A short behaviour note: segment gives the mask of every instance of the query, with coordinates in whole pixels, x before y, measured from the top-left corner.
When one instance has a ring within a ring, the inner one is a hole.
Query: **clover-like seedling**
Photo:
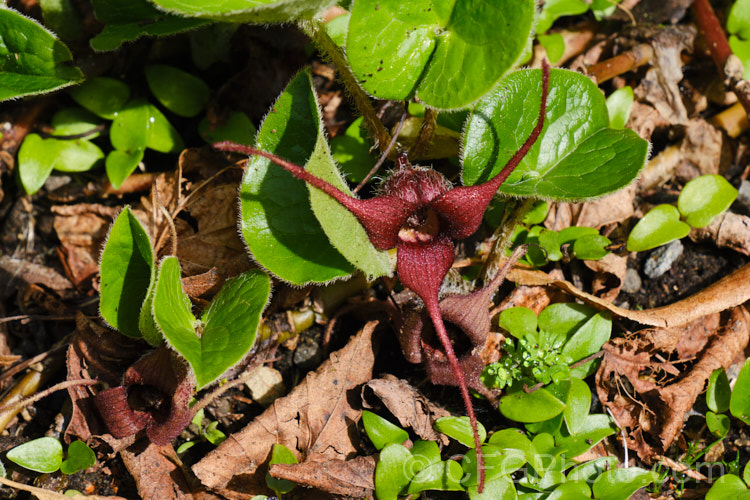
[[[96,463],[95,453],[83,441],[75,441],[70,444],[67,452],[68,458],[63,460],[63,446],[57,439],[50,437],[42,437],[17,446],[7,452],[7,458],[13,462],[23,467],[37,472],[50,473],[60,470],[65,474],[72,474],[90,467]]]
[[[476,231],[493,196],[536,141],[543,128],[548,90],[549,68],[545,61],[542,73],[542,99],[537,122],[529,137],[497,176],[484,183],[473,186],[453,187],[445,177],[435,170],[411,165],[403,154],[399,157],[397,170],[383,183],[380,196],[363,200],[351,196],[294,164],[272,154],[250,147],[224,142],[215,144],[216,149],[266,157],[298,178],[323,191],[354,214],[363,225],[373,245],[382,250],[397,247],[397,270],[401,282],[417,294],[423,301],[459,386],[474,432],[480,470],[483,469],[476,418],[463,371],[455,354],[441,315],[438,296],[441,285],[454,260],[454,241],[466,238]]]

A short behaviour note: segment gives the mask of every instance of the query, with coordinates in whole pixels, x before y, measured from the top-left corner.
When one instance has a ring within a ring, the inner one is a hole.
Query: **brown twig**
[[[407,114],[408,113],[404,112],[385,150],[383,150],[382,155],[376,163],[361,182],[354,188],[353,193],[356,194],[371,178],[380,168],[393,149],[397,140],[406,118]]]
[[[647,44],[640,44],[632,49],[623,53],[601,62],[592,65],[587,68],[589,75],[593,77],[598,85],[619,75],[635,69],[651,61],[654,55],[653,48]]]
[[[738,59],[733,55],[725,34],[708,0],[694,0],[691,7],[696,21],[707,42],[712,57],[728,88],[735,92],[746,113],[750,115],[750,82],[742,79],[742,66]]]
[[[0,413],[29,406],[34,403],[58,391],[66,389],[70,387],[95,385],[100,383],[100,381],[95,379],[82,379],[78,380],[71,380],[59,383],[30,397],[19,399],[0,406]]]

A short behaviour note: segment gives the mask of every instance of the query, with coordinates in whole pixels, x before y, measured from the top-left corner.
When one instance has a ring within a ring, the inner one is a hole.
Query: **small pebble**
[[[621,290],[626,293],[637,293],[640,289],[642,285],[642,281],[638,272],[634,269],[628,268],[625,275],[622,285]]]
[[[737,197],[735,203],[742,207],[745,212],[746,213],[750,214],[750,181],[746,179],[742,181],[742,182],[739,188],[739,192]]]
[[[684,248],[680,240],[675,240],[668,244],[657,248],[651,252],[644,265],[644,273],[650,278],[654,279],[659,277],[668,271],[677,259],[682,255]]]
[[[303,369],[312,368],[318,365],[322,360],[324,354],[319,344],[308,338],[303,341],[295,350],[293,357],[293,361],[295,365]]]

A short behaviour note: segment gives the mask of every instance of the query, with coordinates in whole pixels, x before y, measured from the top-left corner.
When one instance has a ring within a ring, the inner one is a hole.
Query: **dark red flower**
[[[110,432],[116,438],[121,439],[132,435],[145,428],[147,437],[156,445],[163,446],[167,444],[184,430],[194,416],[188,405],[195,389],[193,380],[184,361],[174,352],[164,345],[135,362],[125,373],[122,385],[99,392],[95,397],[95,404]]]
[[[543,126],[548,92],[549,68],[545,61],[542,70],[542,89],[541,104],[537,122],[529,137],[496,177],[480,185],[455,187],[440,173],[431,169],[410,165],[405,156],[399,157],[397,170],[381,185],[381,196],[364,200],[352,197],[296,165],[274,155],[251,147],[228,142],[213,144],[218,149],[265,157],[284,168],[298,178],[325,192],[355,215],[363,225],[373,245],[382,250],[397,247],[397,272],[402,283],[416,293],[423,301],[460,389],[473,430],[480,474],[480,492],[484,476],[482,456],[474,411],[463,371],[452,347],[441,316],[438,297],[440,287],[454,260],[454,241],[468,237],[478,229],[488,205],[500,186],[524,157],[540,135]]]

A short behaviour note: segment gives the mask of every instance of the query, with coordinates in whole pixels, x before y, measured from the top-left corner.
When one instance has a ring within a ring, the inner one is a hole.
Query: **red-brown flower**
[[[462,368],[455,354],[441,317],[438,296],[442,282],[454,260],[454,241],[466,238],[476,231],[493,196],[536,141],[543,127],[548,92],[549,68],[545,61],[542,70],[542,94],[538,121],[531,134],[498,175],[485,183],[474,186],[453,187],[443,175],[434,170],[410,165],[405,156],[399,157],[397,170],[381,186],[382,195],[364,200],[352,197],[300,167],[274,155],[251,147],[228,142],[213,144],[218,149],[265,157],[286,169],[296,177],[325,192],[355,215],[363,225],[373,245],[382,250],[397,247],[397,272],[402,283],[416,293],[423,301],[459,386],[473,430],[480,474],[479,489],[481,493],[484,475],[482,456],[474,411]]]
[[[149,440],[158,446],[164,446],[182,432],[192,419],[189,403],[194,391],[194,383],[185,363],[177,354],[164,345],[135,362],[126,372],[123,378],[123,385],[99,392],[94,399],[97,408],[111,434],[116,438],[121,439],[132,435],[145,428]]]

